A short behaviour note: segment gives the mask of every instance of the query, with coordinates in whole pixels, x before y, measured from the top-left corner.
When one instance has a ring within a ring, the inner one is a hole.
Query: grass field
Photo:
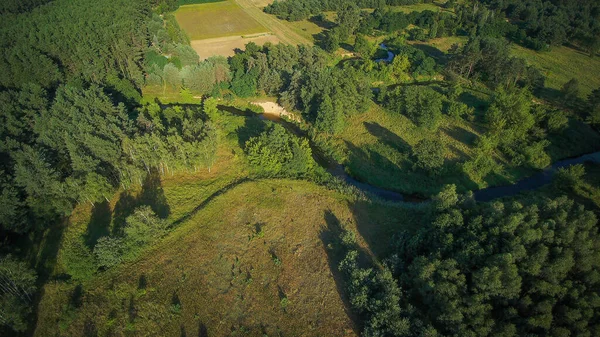
[[[438,132],[433,133],[417,128],[412,121],[400,114],[390,112],[374,104],[368,112],[349,118],[347,127],[334,141],[339,152],[343,153],[342,159],[349,173],[362,181],[375,185],[411,194],[415,193],[426,196],[436,194],[444,184],[456,184],[460,191],[481,189],[490,186],[503,185],[515,182],[534,173],[534,170],[520,167],[509,167],[505,157],[495,156],[496,161],[506,167],[500,174],[491,174],[482,180],[468,176],[460,167],[460,163],[472,158],[475,143],[484,130],[481,125],[463,120],[457,120],[445,115]],[[600,136],[587,125],[573,119],[564,133],[560,135],[550,135],[549,140],[553,143],[546,149],[553,161],[597,150],[600,143]],[[445,146],[445,171],[439,175],[429,175],[423,172],[413,170],[411,156],[412,147],[421,140],[426,138],[442,140]],[[465,103],[476,106],[487,97],[476,97],[479,93],[470,91],[463,95]]]
[[[526,59],[531,64],[537,67],[544,73],[547,78],[546,83],[547,87],[559,90],[568,81],[574,78],[579,79],[580,91],[580,96],[585,99],[591,91],[600,87],[600,57],[591,57],[574,49],[565,46],[555,47],[549,52],[537,52],[514,44],[513,49],[513,55]]]
[[[338,260],[327,247],[339,233],[340,222],[358,234],[359,242],[367,254],[383,255],[389,247],[391,235],[397,229],[401,219],[407,219],[415,211],[398,206],[389,206],[357,201],[308,181],[286,180],[267,180],[240,182],[240,178],[247,175],[247,165],[240,152],[240,139],[247,136],[250,121],[247,117],[226,115],[220,119],[222,143],[218,162],[211,172],[181,173],[154,179],[142,187],[116,193],[112,201],[92,207],[88,204],[79,204],[61,236],[56,266],[51,275],[56,280],[45,284],[40,304],[35,336],[128,335],[161,336],[357,336],[357,327],[347,305],[343,284],[337,269]],[[85,249],[96,239],[113,231],[136,206],[146,203],[176,227],[167,237],[145,249],[139,257],[105,272],[89,270],[93,263]],[[67,274],[80,276],[65,281],[59,277]]]
[[[180,26],[188,35],[191,40],[197,40],[229,36],[239,36],[252,35],[269,32],[267,29],[247,14],[242,8],[232,1],[225,1],[220,2],[181,6],[174,14]]]

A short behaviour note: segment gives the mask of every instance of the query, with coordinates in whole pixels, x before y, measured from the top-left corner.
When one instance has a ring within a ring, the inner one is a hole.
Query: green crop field
[[[580,89],[580,96],[585,99],[591,91],[600,87],[600,57],[591,57],[586,54],[571,48],[565,46],[555,47],[549,52],[537,52],[514,44],[513,51],[514,55],[525,59],[531,64],[539,68],[545,74],[547,87],[560,90],[563,85],[568,81],[574,78],[579,81]]]
[[[180,26],[187,34],[191,40],[197,40],[229,36],[241,36],[258,34],[267,32],[267,29],[251,17],[238,5],[232,1],[217,2],[182,6],[175,12],[175,16]]]

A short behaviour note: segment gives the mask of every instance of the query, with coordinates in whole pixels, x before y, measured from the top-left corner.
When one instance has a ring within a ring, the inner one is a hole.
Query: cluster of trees
[[[318,0],[285,0],[281,1],[276,1],[265,7],[264,12],[275,15],[284,20],[295,21],[306,19],[311,16],[320,14],[325,11],[336,11],[349,6],[361,8],[378,8],[386,5],[386,2],[405,2],[416,3],[421,1],[415,1],[407,0],[405,1],[399,0]]]
[[[314,162],[312,156],[312,151],[306,138],[299,138],[287,132],[282,125],[272,124],[259,135],[251,138],[245,143],[245,150],[248,156],[249,161],[255,169],[261,176],[272,177],[278,176],[297,177],[306,176],[311,173],[314,167]]]
[[[379,98],[388,109],[404,114],[414,122],[418,126],[433,131],[437,130],[442,117],[442,104],[443,96],[430,87],[426,86],[408,86],[404,87],[398,86],[393,90],[380,92]]]
[[[134,256],[144,247],[150,243],[157,240],[167,234],[169,229],[169,225],[167,221],[158,217],[149,205],[136,208],[133,214],[127,217],[125,225],[121,233],[111,236],[106,236],[99,238],[93,250],[96,261],[100,268],[110,268],[120,263],[126,258]]]
[[[71,81],[77,78],[93,83],[125,88],[130,92],[143,83],[141,52],[147,47],[147,37],[145,21],[150,13],[149,4],[143,1],[129,1],[121,0],[108,4],[104,1],[56,1],[19,14],[3,14],[0,26],[0,43],[2,51],[0,55],[0,67],[4,70],[0,76],[0,86],[7,88],[21,88],[32,82],[46,88],[53,88],[59,83]],[[12,4],[20,1],[7,1]]]
[[[456,45],[449,51],[452,58],[447,68],[449,71],[467,79],[475,79],[483,82],[492,88],[497,88],[502,87],[506,88],[527,86],[533,89],[540,88],[544,86],[545,79],[541,72],[536,68],[527,64],[527,62],[523,59],[511,56],[510,51],[510,46],[507,40],[488,37],[481,38],[477,37],[469,40],[467,44],[462,47]]]
[[[160,106],[156,104],[140,105],[141,87],[157,75],[152,72],[162,61],[162,71],[168,65],[174,66],[183,84],[202,94],[212,91],[212,87],[229,79],[228,66],[223,58],[200,63],[172,16],[152,16],[151,6],[160,6],[160,1],[57,0],[51,1],[3,1],[0,25],[0,67],[4,70],[0,76],[0,217],[0,236],[7,239],[0,243],[2,254],[13,251],[12,240],[21,236],[38,234],[69,214],[77,202],[96,203],[109,199],[117,187],[141,183],[151,171],[169,175],[179,170],[195,171],[204,168],[210,170],[216,159],[218,140],[216,129],[211,120],[216,111],[216,100],[206,100],[203,107]],[[17,293],[10,286],[21,281],[10,277],[18,277],[27,264],[1,258],[0,291],[2,306],[0,313],[0,335],[8,327],[15,330],[25,330],[34,290],[35,276],[24,272],[22,287]],[[112,238],[101,241],[110,247]],[[159,79],[164,83],[168,77],[164,76]]]
[[[360,112],[366,111],[372,95],[368,77],[354,69],[341,69],[337,67],[331,67],[327,65],[328,56],[316,47],[276,45],[266,44],[261,48],[251,43],[246,46],[246,50],[232,57],[230,61],[230,66],[233,76],[231,83],[231,90],[237,95],[243,97],[254,95],[259,91],[269,94],[280,95],[280,100],[285,107],[301,111],[307,119],[315,124],[315,128],[323,132],[334,134],[342,129],[344,121],[344,116]]]
[[[74,201],[97,203],[112,195],[115,186],[142,182],[144,176],[153,168],[165,173],[180,169],[194,170],[200,167],[210,167],[215,159],[217,142],[216,131],[200,108],[174,108],[162,109],[154,104],[132,111],[127,109],[122,103],[114,104],[111,98],[96,84],[83,89],[68,85],[57,88],[54,101],[49,101],[45,91],[33,85],[29,91],[9,91],[3,93],[3,116],[7,122],[1,130],[4,178],[2,182],[2,199],[7,207],[0,221],[3,230],[24,233],[39,226],[43,226],[56,217],[70,214]],[[216,110],[216,103],[207,104],[207,111]]]
[[[160,16],[155,13],[147,23],[151,41],[150,47],[145,51],[144,56],[145,85],[163,87],[163,91],[169,88],[173,90],[187,89],[193,94],[219,96],[220,90],[226,88],[231,78],[228,62],[226,58],[219,56],[212,57],[200,63],[198,54],[190,47],[187,35],[181,30],[172,14],[167,14]]]
[[[523,43],[536,50],[545,49],[549,46],[556,46],[575,41],[592,55],[600,51],[600,4],[595,0],[572,1],[565,0],[559,1],[544,0],[540,1],[528,0],[524,1],[518,0],[482,0],[490,9],[502,11],[515,27],[512,36],[517,42]]]
[[[358,250],[351,235],[346,234],[341,237],[348,254],[339,266],[346,276],[350,303],[362,317],[365,336],[524,336],[594,336],[600,334],[598,292],[600,281],[598,275],[600,247],[596,215],[564,197],[525,204],[516,201],[475,204],[471,199],[458,197],[453,186],[449,186],[433,201],[434,212],[415,233],[399,232],[393,241],[393,254],[386,259],[383,267],[377,270],[360,268],[357,262]]]
[[[385,33],[391,33],[404,30],[411,25],[417,26],[409,30],[409,37],[414,40],[426,40],[432,38],[456,35],[459,28],[458,22],[453,15],[447,12],[435,12],[428,10],[417,12],[406,13],[399,11],[394,11],[387,6],[382,8],[378,8],[370,14],[363,13],[358,30],[361,34],[372,35],[378,34],[378,31]]]

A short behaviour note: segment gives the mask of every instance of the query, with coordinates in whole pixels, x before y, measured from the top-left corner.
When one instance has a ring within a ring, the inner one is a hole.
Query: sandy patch
[[[274,102],[253,102],[251,103],[262,107],[265,115],[270,115],[275,117],[280,118],[284,116],[288,119],[300,122],[300,118],[294,114],[286,110],[285,108]]]
[[[236,49],[244,50],[247,43],[252,42],[256,43],[258,45],[262,45],[267,42],[271,42],[275,44],[279,43],[279,39],[274,35],[263,35],[261,36],[251,37],[233,36],[199,40],[195,40],[191,41],[191,45],[200,57],[202,61],[212,56],[219,55],[227,57],[234,55]]]

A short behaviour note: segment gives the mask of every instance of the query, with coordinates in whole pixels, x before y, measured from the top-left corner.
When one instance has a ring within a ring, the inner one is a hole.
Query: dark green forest
[[[400,203],[411,215],[395,231],[385,255],[367,256],[355,234],[343,226],[332,230],[339,236],[330,248],[339,260],[335,271],[343,276],[343,292],[363,336],[600,336],[600,242],[597,204],[580,196],[586,171],[595,164],[559,169],[552,185],[528,194],[487,202],[477,202],[464,176],[488,179],[505,171],[534,175],[562,158],[598,151],[599,145],[581,135],[596,134],[600,126],[600,87],[583,98],[576,78],[555,92],[546,87],[543,71],[511,53],[512,43],[543,52],[566,44],[596,59],[600,50],[600,3],[594,0],[448,1],[440,5],[446,10],[403,13],[390,7],[423,3],[418,0],[281,0],[266,6],[264,11],[288,22],[309,19],[322,24],[328,20],[324,12],[337,12],[314,46],[251,43],[231,57],[215,56],[201,61],[171,12],[187,1],[163,0],[6,0],[0,6],[0,335],[31,335],[37,320],[35,311],[45,282],[74,282],[97,275],[140,256],[144,248],[173,232],[176,226],[149,205],[141,205],[124,217],[122,230],[101,237],[79,257],[90,265],[75,265],[63,280],[50,280],[44,267],[35,263],[39,242],[69,218],[77,204],[100,205],[110,201],[115,193],[178,174],[213,170],[225,131],[231,129],[221,118],[237,101],[262,96],[276,97],[280,105],[302,117],[298,127],[268,122],[240,136],[241,153],[252,175],[248,179],[286,178],[311,181],[352,198],[374,204],[392,203],[354,188],[332,174],[325,163],[346,164],[354,154],[341,147],[337,139],[352,121],[376,106],[396,116],[404,116],[427,138],[407,147],[392,137],[383,141],[403,150],[405,189],[388,189],[428,201],[416,205]],[[471,156],[460,162],[445,161],[446,145],[438,136],[445,118],[475,125],[479,133]],[[410,43],[451,36],[465,36],[465,45],[454,44],[441,58]],[[180,93],[197,104],[166,103],[142,95],[145,87]],[[382,38],[395,58],[381,62],[375,38]],[[354,56],[341,60],[334,53],[341,47],[351,50]],[[244,112],[254,117],[261,111],[255,107]],[[346,175],[356,173],[347,164]]]

